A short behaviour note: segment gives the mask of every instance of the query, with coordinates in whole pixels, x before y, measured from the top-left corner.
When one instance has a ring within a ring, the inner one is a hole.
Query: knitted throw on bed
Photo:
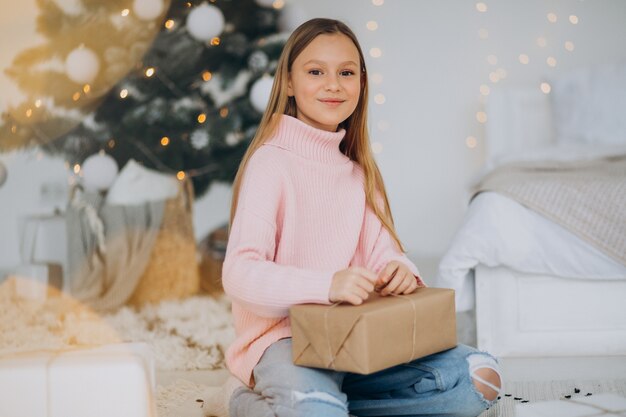
[[[484,177],[474,189],[472,198],[482,191],[495,191],[512,198],[527,207],[541,214],[579,236],[622,264],[626,265],[626,154],[593,160],[569,162],[524,162],[507,164],[495,169]]]

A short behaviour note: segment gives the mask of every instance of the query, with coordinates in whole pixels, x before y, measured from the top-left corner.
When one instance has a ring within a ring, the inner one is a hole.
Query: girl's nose
[[[340,88],[340,83],[337,75],[330,75],[327,79],[326,86],[326,90],[329,91],[338,91]]]

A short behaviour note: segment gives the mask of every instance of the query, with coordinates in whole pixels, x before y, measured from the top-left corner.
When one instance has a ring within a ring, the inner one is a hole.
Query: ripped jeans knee
[[[498,364],[496,360],[491,355],[484,353],[473,353],[467,357],[469,369],[469,373],[476,389],[482,396],[486,400],[490,402],[496,401],[502,389],[502,381]]]

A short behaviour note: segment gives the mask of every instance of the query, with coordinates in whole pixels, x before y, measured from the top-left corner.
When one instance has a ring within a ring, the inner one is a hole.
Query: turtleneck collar
[[[334,132],[326,131],[313,127],[298,119],[288,115],[282,114],[279,121],[275,134],[266,143],[286,149],[304,158],[320,162],[337,164],[346,162],[350,159],[340,151],[339,146],[346,133],[344,129]]]

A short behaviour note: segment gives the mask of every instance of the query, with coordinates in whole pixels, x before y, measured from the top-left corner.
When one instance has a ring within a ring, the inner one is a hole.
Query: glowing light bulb
[[[476,118],[479,123],[486,123],[487,119],[487,115],[484,111],[480,111],[476,113]]]
[[[127,97],[128,95],[128,90],[126,89],[122,89],[120,92],[120,97],[123,99]]]
[[[477,11],[482,12],[486,12],[487,10],[487,5],[483,2],[478,2],[477,4],[476,2],[476,7]]]
[[[85,94],[89,93],[91,89],[90,85],[89,84],[85,84],[83,87],[83,90]]]
[[[177,179],[182,181],[183,180],[186,178],[186,175],[184,171],[178,171],[176,175]]]
[[[175,25],[175,21],[171,19],[169,19],[165,22],[164,26],[168,29],[172,29]]]
[[[209,71],[205,71],[202,73],[202,77],[204,81],[208,81],[211,80],[212,76],[212,73]]]
[[[146,69],[145,74],[148,77],[152,77],[154,75],[155,71],[156,70],[152,67]]]
[[[497,83],[500,79],[500,78],[496,72],[490,72],[489,76],[489,80],[494,83]]]
[[[202,113],[198,115],[197,119],[198,123],[202,124],[203,123],[206,121],[206,114]]]
[[[557,62],[555,58],[550,56],[551,57],[548,57],[546,61],[548,66],[553,67],[555,67]]]
[[[163,136],[160,141],[161,145],[165,147],[165,146],[169,145],[170,141],[170,140],[167,136]]]
[[[384,0],[372,0],[373,5],[376,6],[382,6],[384,4]]]
[[[229,113],[229,109],[226,107],[222,107],[219,112],[219,113],[222,118],[226,118],[227,117]]]
[[[575,25],[579,23],[579,18],[575,15],[570,15],[569,18],[570,23]]]
[[[543,37],[538,37],[536,41],[538,46],[542,47],[546,47],[547,45],[547,40]]]
[[[377,30],[378,29],[378,25],[377,22],[373,21],[368,21],[366,25],[367,29],[371,31]]]
[[[525,54],[520,54],[518,58],[520,63],[525,65],[529,63],[529,56]]]
[[[73,101],[78,101],[80,98],[80,92],[75,92],[72,96]]]
[[[121,16],[125,17],[128,16],[130,11],[128,10],[130,9],[123,9],[121,13]]]
[[[543,93],[548,94],[549,94],[551,90],[551,86],[547,82],[543,82],[540,84],[540,88]]]
[[[382,52],[380,48],[375,47],[370,49],[370,56],[372,56],[374,58],[378,58],[382,56]]]
[[[374,97],[374,101],[378,104],[384,104],[386,100],[385,96],[382,94],[378,94]]]
[[[489,95],[490,91],[490,87],[484,84],[480,86],[479,90],[481,95],[485,96]]]
[[[494,55],[489,55],[487,58],[488,63],[491,65],[496,65],[498,62],[498,60],[496,56]]]
[[[557,21],[557,17],[555,13],[550,12],[550,13],[547,14],[547,18],[549,22],[554,23]]]
[[[81,168],[82,167],[78,164],[75,164],[73,167],[73,171],[76,175],[77,174],[80,172]]]
[[[221,41],[219,37],[213,37],[210,42],[210,44],[213,46],[219,46]]]
[[[477,145],[477,140],[476,138],[472,136],[468,136],[465,141],[467,147],[471,149],[476,147]]]
[[[274,9],[278,9],[276,10],[282,9],[285,5],[285,4],[284,0],[275,0],[272,5]]]
[[[566,41],[564,45],[565,49],[570,52],[574,50],[574,46],[573,42],[569,41]]]
[[[503,79],[506,78],[507,74],[506,70],[503,68],[499,68],[496,70],[496,74],[497,74],[499,79]]]
[[[37,99],[35,102],[35,107],[39,108],[40,106],[41,108],[42,103],[41,99]]]
[[[108,146],[109,148],[113,148],[115,145],[115,141],[114,139],[110,139],[108,142]]]
[[[30,109],[25,110],[27,111],[25,112],[27,117],[31,117],[33,112],[32,109],[28,108]]]

